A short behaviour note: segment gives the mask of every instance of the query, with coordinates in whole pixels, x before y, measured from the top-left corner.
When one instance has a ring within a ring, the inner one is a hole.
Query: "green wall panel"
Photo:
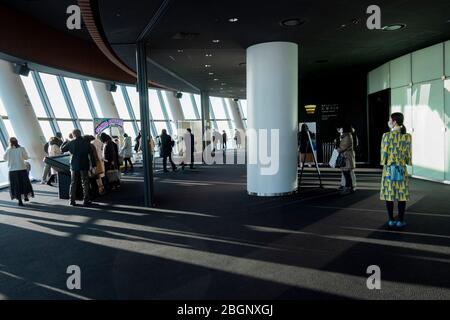
[[[395,88],[409,85],[412,81],[411,74],[411,54],[406,55],[391,61],[390,64],[390,80],[391,88]]]
[[[444,124],[445,120],[444,105],[444,81],[440,80],[436,80],[419,84],[415,84],[412,89],[413,117],[413,159],[414,175],[435,180],[444,180],[445,174],[445,154],[444,149],[445,141]]]
[[[412,53],[412,75],[413,83],[416,83],[438,79],[441,79],[444,73],[444,58],[443,54],[444,50],[444,43],[438,44]]]
[[[371,71],[368,75],[368,88],[369,94],[377,92],[385,89],[390,88],[390,80],[389,63],[387,63]]]

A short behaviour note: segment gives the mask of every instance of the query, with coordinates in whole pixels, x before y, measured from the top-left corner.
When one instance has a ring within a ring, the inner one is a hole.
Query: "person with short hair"
[[[225,152],[227,148],[227,134],[225,130],[223,130],[222,137],[222,148]]]
[[[192,134],[192,130],[189,128],[187,128],[185,133],[183,137],[183,141],[185,145],[185,152],[183,156],[183,160],[181,164],[182,165],[182,169],[183,171],[185,167],[187,162],[189,161],[190,165],[190,169],[194,169],[194,152],[195,146],[194,135]]]
[[[10,188],[9,188],[11,200],[18,199],[18,206],[23,206],[22,196],[26,202],[29,201],[29,196],[34,197],[34,192],[29,177],[29,173],[27,169],[27,165],[25,161],[29,159],[28,153],[25,148],[19,145],[17,138],[11,137],[9,140],[9,146],[4,155],[3,159],[8,163]]]
[[[78,128],[72,131],[74,139],[70,141],[62,147],[62,152],[70,152],[71,156],[71,162],[70,166],[71,172],[70,199],[70,205],[75,206],[76,204],[76,200],[77,182],[81,179],[83,191],[83,205],[92,205],[89,194],[89,177],[88,173],[91,167],[96,169],[95,155],[90,143],[82,137],[81,131]]]

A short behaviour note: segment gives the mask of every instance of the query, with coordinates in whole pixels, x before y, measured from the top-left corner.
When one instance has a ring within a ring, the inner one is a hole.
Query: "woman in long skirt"
[[[29,201],[29,197],[34,197],[34,193],[29,177],[29,173],[25,161],[29,159],[27,152],[24,148],[19,145],[18,141],[15,137],[11,137],[9,141],[10,142],[9,146],[4,155],[4,161],[7,161],[8,165],[9,172],[10,192],[11,200],[17,199],[19,206],[23,206],[22,196],[24,201]]]

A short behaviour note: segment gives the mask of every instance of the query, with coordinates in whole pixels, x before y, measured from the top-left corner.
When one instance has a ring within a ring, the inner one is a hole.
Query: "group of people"
[[[212,135],[213,148],[213,152],[217,151],[220,144],[221,149],[225,151],[227,150],[227,148],[228,136],[225,130],[222,131],[222,134],[214,129]],[[237,149],[240,149],[242,144],[242,139],[240,131],[237,129],[235,129],[234,139],[236,146]]]
[[[91,204],[89,192],[90,188],[89,177],[94,178],[100,191],[117,188],[120,184],[120,168],[119,155],[122,154],[125,164],[126,171],[128,162],[133,170],[131,159],[132,151],[131,138],[125,134],[125,143],[120,151],[117,145],[108,134],[103,133],[96,137],[88,136],[83,137],[80,130],[75,129],[65,142],[60,133],[50,139],[44,146],[46,156],[56,156],[66,152],[71,154],[71,167],[70,205],[76,205],[76,192],[78,180],[82,183],[84,205]],[[381,143],[381,164],[383,168],[380,195],[380,199],[386,202],[386,207],[388,214],[387,224],[389,228],[402,228],[406,227],[405,218],[406,203],[410,197],[407,166],[412,164],[411,149],[411,135],[407,133],[404,123],[404,116],[400,113],[394,113],[390,116],[388,124],[391,130],[383,135]],[[10,137],[9,146],[4,155],[4,160],[8,162],[11,200],[17,199],[20,206],[35,195],[29,178],[29,164],[25,161],[29,158],[26,149],[21,147],[16,137]],[[343,160],[340,167],[342,174],[342,194],[348,194],[354,192],[356,184],[355,167],[355,149],[358,145],[358,140],[354,128],[347,124],[340,124],[337,129],[340,138],[336,140],[336,149],[341,155]],[[175,143],[164,128],[159,138],[160,155],[163,159],[163,168],[166,173],[168,159],[174,172],[178,170],[171,157]],[[183,137],[186,149],[181,165],[183,170],[187,163],[194,169],[194,135],[189,127]],[[55,177],[56,172],[46,164],[42,178],[47,184],[51,184]],[[306,153],[307,140],[300,136],[300,153]],[[139,151],[142,145],[141,134],[136,139],[135,152]],[[226,149],[226,135],[225,130],[221,137],[223,143],[222,148]],[[394,217],[394,202],[398,202],[398,217]],[[154,153],[154,143],[150,142],[150,153]],[[215,147],[218,140],[214,140]]]

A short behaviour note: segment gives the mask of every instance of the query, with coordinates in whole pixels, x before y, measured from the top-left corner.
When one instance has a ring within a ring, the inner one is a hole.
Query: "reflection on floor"
[[[450,298],[450,217],[449,186],[416,180],[412,180],[412,195],[407,218],[410,227],[404,232],[386,231],[384,204],[378,200],[379,171],[358,170],[358,192],[341,198],[336,191],[340,178],[339,171],[324,170],[325,189],[319,189],[314,169],[307,169],[300,192],[296,195],[283,198],[257,198],[246,195],[246,166],[232,165],[199,166],[195,169],[156,175],[155,184],[157,208],[143,209],[143,188],[140,169],[124,177],[121,189],[100,199],[92,208],[69,207],[66,201],[57,199],[57,188],[35,185],[36,197],[24,209],[9,200],[7,190],[0,192],[0,299],[223,299],[299,299],[312,298],[393,299]],[[81,267],[82,290],[72,292],[66,288],[67,268],[70,264]],[[376,264],[381,268],[382,289],[374,292],[367,289],[367,267]]]

